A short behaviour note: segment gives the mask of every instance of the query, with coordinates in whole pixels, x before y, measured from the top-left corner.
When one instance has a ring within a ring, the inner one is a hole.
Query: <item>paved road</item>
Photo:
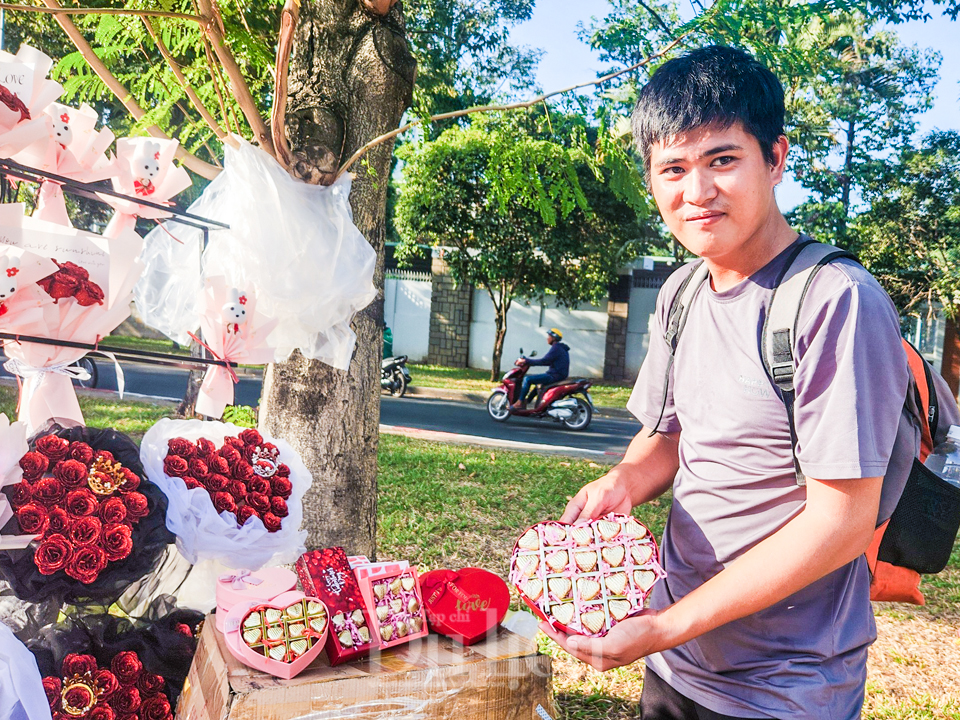
[[[586,431],[571,432],[552,420],[537,420],[529,418],[512,418],[503,424],[492,421],[482,405],[467,402],[407,397],[394,399],[384,394],[381,398],[381,423],[404,432],[404,427],[419,431],[451,433],[500,441],[579,449],[591,453],[622,454],[632,438],[640,428],[640,424],[636,422],[595,417]],[[123,363],[126,392],[133,396],[140,395],[179,400],[185,391],[187,371],[176,368]],[[261,382],[259,377],[241,375],[236,391],[236,404],[255,405],[259,402]],[[112,362],[96,359],[99,375],[98,388],[116,390],[116,376]],[[9,376],[5,370],[0,369],[0,376]]]

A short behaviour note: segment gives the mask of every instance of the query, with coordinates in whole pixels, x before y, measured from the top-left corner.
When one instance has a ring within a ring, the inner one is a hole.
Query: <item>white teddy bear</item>
[[[140,145],[137,153],[132,159],[132,166],[135,192],[139,195],[146,196],[155,192],[156,188],[153,181],[160,173],[160,144],[153,142],[145,142]]]
[[[66,112],[62,112],[58,117],[53,117],[53,128],[54,138],[62,147],[66,148],[73,140],[73,136],[70,124],[70,115]]]
[[[17,276],[19,272],[20,259],[15,256],[0,256],[0,316],[6,311],[6,307],[3,303],[8,300],[17,292],[19,285]]]
[[[247,318],[245,306],[247,299],[245,295],[241,295],[238,289],[232,287],[228,292],[228,300],[222,307],[221,311],[223,320],[227,326],[227,332],[238,334],[242,325],[245,325]]]

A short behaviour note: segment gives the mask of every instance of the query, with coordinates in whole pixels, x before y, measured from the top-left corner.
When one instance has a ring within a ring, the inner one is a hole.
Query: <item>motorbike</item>
[[[588,391],[592,383],[584,379],[568,379],[540,387],[532,407],[523,409],[515,409],[510,406],[518,399],[523,379],[530,366],[522,356],[515,362],[515,366],[505,373],[499,386],[495,388],[487,401],[487,407],[490,417],[497,422],[505,422],[513,415],[521,417],[550,418],[561,423],[570,430],[583,430],[589,426],[594,410],[592,399]]]
[[[411,377],[410,373],[406,366],[407,356],[403,355],[393,357],[383,358],[381,365],[381,390],[387,390],[393,397],[401,397],[405,394],[407,387],[410,383]]]

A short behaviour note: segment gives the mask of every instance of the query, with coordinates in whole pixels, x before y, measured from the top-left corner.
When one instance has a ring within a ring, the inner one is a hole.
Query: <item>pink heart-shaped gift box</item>
[[[235,605],[253,602],[264,602],[295,589],[297,585],[297,577],[295,573],[284,568],[272,567],[262,569],[252,573],[244,570],[234,570],[219,577],[216,588],[217,611],[215,617],[217,630],[224,632],[224,619]]]
[[[511,560],[510,581],[516,588],[520,597],[540,619],[565,632],[601,637],[615,624],[641,611],[654,583],[667,575],[659,563],[659,549],[649,530],[633,517],[611,513],[603,517],[571,524],[549,521],[538,523],[525,531],[515,545]],[[582,624],[589,614],[602,617],[602,625],[596,631]],[[589,558],[589,566],[580,567],[580,556]],[[620,576],[620,586],[613,590],[614,575]],[[554,581],[562,588],[563,596],[557,596]],[[569,617],[559,619],[564,609]],[[614,603],[617,607],[618,617],[614,617]],[[585,590],[591,591],[589,597],[583,594]]]
[[[298,591],[292,591],[280,595],[268,601],[256,601],[235,605],[227,615],[224,622],[225,630],[225,643],[231,654],[247,666],[284,679],[291,679],[308,667],[323,651],[329,630],[329,612],[320,599],[309,597]],[[292,662],[283,662],[261,655],[253,650],[242,640],[241,633],[243,620],[252,609],[258,607],[274,608],[281,610],[303,599],[311,600],[324,605],[327,623],[322,634],[314,639],[312,647],[304,654]]]

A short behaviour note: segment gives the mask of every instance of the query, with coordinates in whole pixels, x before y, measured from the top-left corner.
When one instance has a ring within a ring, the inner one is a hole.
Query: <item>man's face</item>
[[[547,336],[546,334],[546,340],[549,345],[551,345],[556,341],[553,335],[548,334]]]
[[[782,178],[788,144],[783,136],[774,147],[775,165],[771,166],[764,157],[758,141],[737,123],[725,129],[714,126],[705,126],[652,146],[650,154],[650,181],[654,197],[665,223],[681,244],[693,254],[721,263],[726,259],[734,263],[741,254],[765,239],[763,229],[779,217],[773,190]]]

